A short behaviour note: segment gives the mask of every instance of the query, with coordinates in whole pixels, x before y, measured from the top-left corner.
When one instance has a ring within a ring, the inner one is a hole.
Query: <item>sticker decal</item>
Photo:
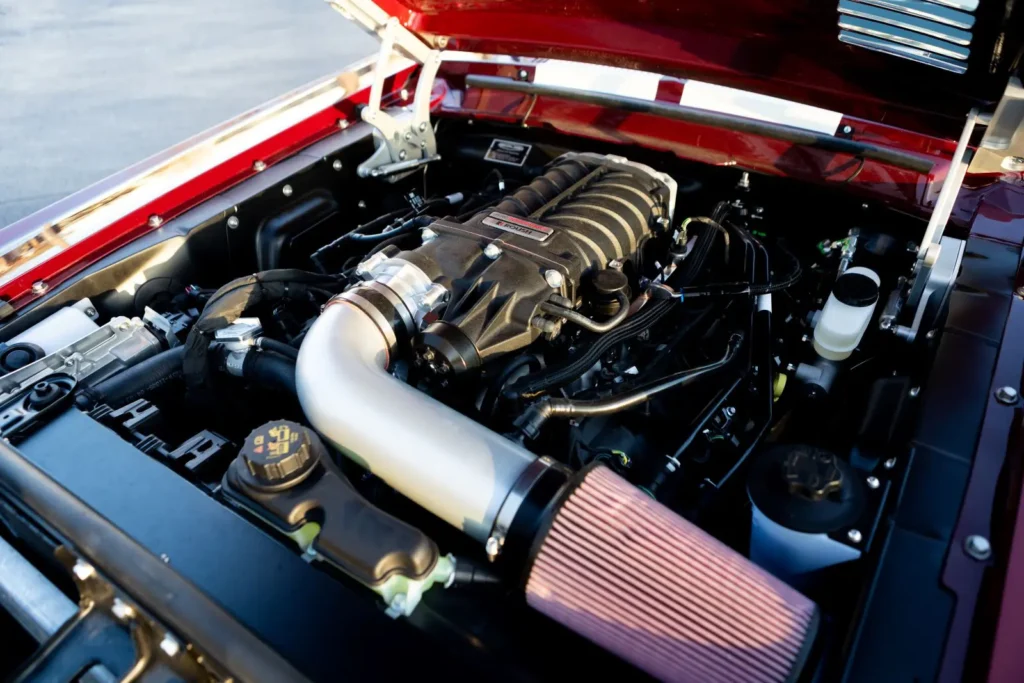
[[[523,166],[528,155],[532,148],[532,145],[522,143],[513,141],[503,140],[495,138],[492,142],[485,155],[485,160],[497,163],[518,166]]]
[[[498,212],[492,212],[482,221],[485,225],[541,242],[545,240],[555,231],[551,228],[517,217]]]

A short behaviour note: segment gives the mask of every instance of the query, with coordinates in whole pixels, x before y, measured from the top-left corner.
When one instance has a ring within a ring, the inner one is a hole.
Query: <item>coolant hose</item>
[[[743,340],[743,336],[737,333],[730,338],[727,350],[721,359],[700,367],[689,369],[652,382],[629,392],[595,400],[575,400],[563,398],[546,398],[534,404],[516,420],[515,425],[525,436],[532,439],[537,437],[542,426],[551,418],[589,417],[613,414],[644,403],[657,394],[670,389],[687,385],[707,375],[726,367],[734,357]]]
[[[103,404],[119,407],[147,394],[182,376],[182,366],[185,353],[185,346],[178,346],[157,354],[121,371],[117,374],[81,391],[78,402],[80,406]]]
[[[310,424],[342,452],[402,494],[480,542],[487,541],[503,502],[536,456],[511,441],[393,377],[387,372],[389,347],[381,331],[366,313],[345,300],[333,299],[306,334],[300,349],[296,372],[297,395]]]
[[[296,361],[286,356],[274,352],[254,351],[247,353],[243,362],[242,371],[243,377],[251,382],[265,388],[284,392],[296,395]]]

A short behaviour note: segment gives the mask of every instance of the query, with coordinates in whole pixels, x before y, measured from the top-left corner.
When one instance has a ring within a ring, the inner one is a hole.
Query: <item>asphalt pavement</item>
[[[319,0],[0,0],[0,227],[162,149],[300,85],[336,71],[373,51],[376,41]]]

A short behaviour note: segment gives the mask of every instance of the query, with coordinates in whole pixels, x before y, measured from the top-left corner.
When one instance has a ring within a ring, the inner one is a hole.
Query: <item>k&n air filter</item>
[[[563,498],[537,548],[526,585],[527,604],[661,680],[700,683],[751,683],[796,680],[816,630],[818,618],[816,604],[651,498],[604,466],[582,472],[573,489]]]

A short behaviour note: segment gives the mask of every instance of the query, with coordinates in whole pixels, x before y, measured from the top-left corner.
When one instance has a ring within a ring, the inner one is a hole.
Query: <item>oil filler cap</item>
[[[324,451],[324,447],[319,438],[304,426],[285,420],[276,420],[258,427],[249,434],[239,454],[250,480],[244,483],[260,488],[286,488],[302,481],[316,465]]]

